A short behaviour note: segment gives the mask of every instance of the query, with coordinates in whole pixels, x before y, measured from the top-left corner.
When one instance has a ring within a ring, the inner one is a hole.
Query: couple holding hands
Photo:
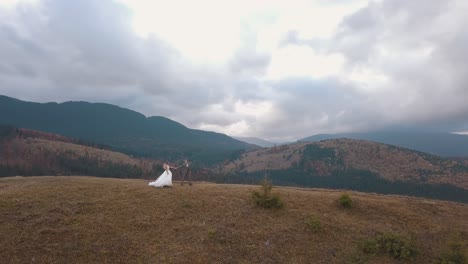
[[[172,166],[166,161],[163,165],[163,167],[165,171],[154,181],[149,183],[148,185],[150,186],[157,187],[172,186],[172,173],[170,170],[171,168],[175,169],[179,169],[181,167],[185,167],[185,171],[183,171],[183,177],[181,183],[182,186],[186,177],[190,186],[192,185],[191,180],[191,173],[190,162],[186,159],[183,164],[177,167]]]

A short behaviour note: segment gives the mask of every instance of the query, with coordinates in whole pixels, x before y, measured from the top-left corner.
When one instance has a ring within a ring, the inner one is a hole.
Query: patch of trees
[[[328,165],[339,166],[343,166],[344,163],[342,157],[341,157],[336,153],[334,148],[323,148],[318,145],[314,144],[308,144],[310,145],[306,145],[303,151],[302,155],[302,159],[300,163],[302,166],[306,166],[307,163],[311,161],[321,161]]]
[[[0,125],[0,142],[1,142],[14,136],[17,130],[17,129],[11,126],[8,126]]]

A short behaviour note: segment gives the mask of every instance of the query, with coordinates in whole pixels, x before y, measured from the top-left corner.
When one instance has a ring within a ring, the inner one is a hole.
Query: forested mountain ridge
[[[443,199],[468,201],[468,167],[465,161],[457,161],[443,158],[429,154],[384,144],[360,140],[342,139],[336,139],[317,142],[305,142],[279,146],[271,148],[247,152],[237,159],[217,168],[225,181],[249,183],[257,182],[265,176],[271,177],[274,183],[282,185],[290,185],[314,187],[339,188],[373,192],[403,194],[430,197]]]
[[[311,143],[300,143],[280,146],[239,154],[237,159],[227,160],[221,165],[206,167],[194,164],[192,179],[225,183],[238,183],[256,184],[266,176],[273,180],[274,184],[281,185],[355,190],[369,192],[410,195],[457,201],[468,203],[468,167],[465,161],[454,161],[423,153],[388,145],[364,141],[342,139]],[[125,154],[109,150],[107,146],[85,143],[58,135],[31,130],[0,126],[0,176],[32,175],[87,175],[117,178],[156,178],[161,172],[162,160],[131,157]],[[180,176],[177,169],[174,173],[174,181]],[[177,165],[181,160],[173,160]]]
[[[27,102],[4,96],[0,96],[0,125],[10,125],[20,128],[25,128],[54,133],[74,138],[108,145],[115,150],[129,154],[160,159],[174,159],[187,158],[208,164],[220,162],[231,157],[236,153],[249,149],[254,149],[259,147],[231,138],[223,134],[187,128],[181,124],[161,116],[146,117],[140,113],[113,105],[100,103],[76,102],[54,103],[39,103]]]

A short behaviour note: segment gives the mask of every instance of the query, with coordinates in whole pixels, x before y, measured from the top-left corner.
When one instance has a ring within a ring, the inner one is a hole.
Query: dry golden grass
[[[348,192],[353,200],[353,209],[342,209],[336,200],[343,192],[330,190],[287,188],[274,188],[273,192],[279,193],[286,206],[281,210],[267,210],[255,207],[251,199],[252,191],[260,187],[254,186],[197,183],[190,187],[176,184],[171,188],[156,189],[148,186],[146,181],[81,177],[17,177],[0,179],[0,263],[350,263],[361,254],[357,246],[363,241],[373,237],[380,232],[392,232],[413,239],[420,252],[412,263],[432,263],[448,245],[453,237],[468,242],[468,205],[403,197],[378,195]],[[376,256],[369,259],[367,263],[402,263],[385,256]],[[306,222],[312,217],[320,222],[320,230],[311,230]]]

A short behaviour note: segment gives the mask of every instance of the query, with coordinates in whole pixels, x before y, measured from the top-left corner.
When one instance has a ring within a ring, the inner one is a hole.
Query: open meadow
[[[157,189],[148,186],[145,180],[80,177],[12,177],[0,179],[0,259],[2,263],[354,263],[431,263],[455,257],[466,258],[468,238],[468,206],[459,203],[394,196],[348,192],[352,200],[352,208],[344,208],[338,201],[342,191],[280,187],[272,190],[282,198],[285,207],[279,209],[265,209],[256,206],[252,199],[252,191],[259,190],[259,186],[196,183],[192,186],[181,186],[176,182],[172,188]],[[378,243],[387,243],[410,249],[408,256],[379,249]]]

